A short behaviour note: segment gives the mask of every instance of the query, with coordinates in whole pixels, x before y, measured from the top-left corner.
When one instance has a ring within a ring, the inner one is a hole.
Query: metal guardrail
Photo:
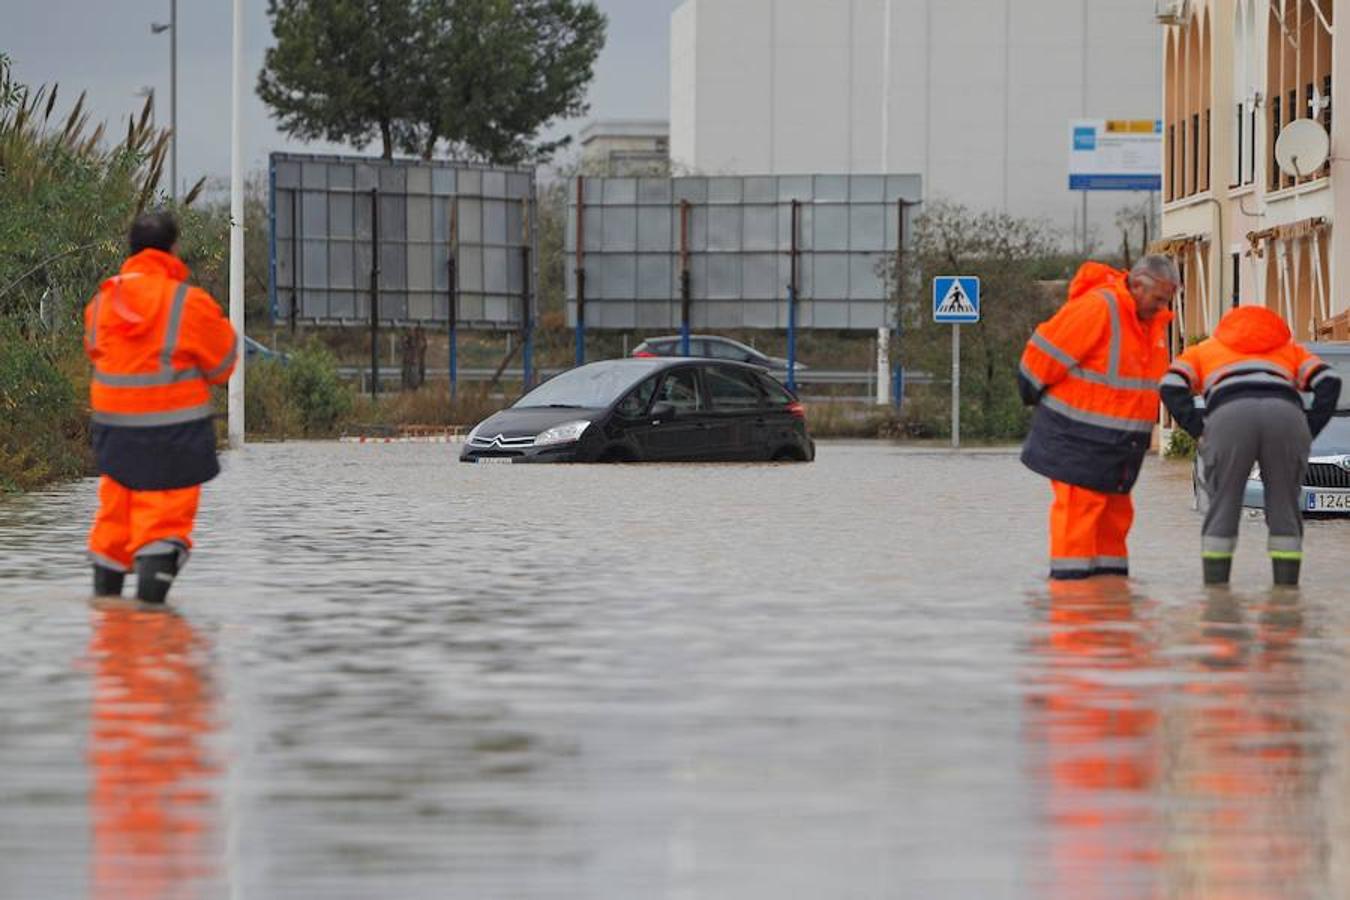
[[[876,373],[870,370],[825,370],[808,369],[796,371],[796,379],[799,384],[832,385],[875,385]],[[491,381],[497,370],[493,367],[471,368],[461,367],[456,371],[460,382],[476,382]],[[347,365],[338,367],[339,376],[348,380],[360,379],[364,385],[368,382],[370,371],[368,366]],[[402,366],[380,366],[379,375],[381,384],[402,382]],[[938,383],[930,374],[906,372],[905,377],[906,384],[925,384]],[[545,367],[536,371],[542,379],[552,378],[572,367]],[[448,368],[427,368],[426,373],[428,380],[450,377]],[[518,380],[518,373],[508,372],[501,377],[503,381],[510,382]]]

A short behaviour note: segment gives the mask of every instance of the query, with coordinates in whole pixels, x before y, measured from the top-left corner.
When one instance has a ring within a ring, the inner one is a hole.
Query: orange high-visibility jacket
[[[128,259],[117,276],[103,281],[100,291],[85,309],[86,349],[94,368],[91,383],[91,404],[94,422],[104,426],[145,427],[179,424],[212,417],[209,384],[223,384],[235,366],[238,340],[232,327],[210,295],[185,283],[190,271],[174,255],[149,248]]]
[[[1191,397],[1203,394],[1207,412],[1237,397],[1258,395],[1283,397],[1303,407],[1300,392],[1313,392],[1314,400],[1309,419],[1314,436],[1323,429],[1334,410],[1342,380],[1327,363],[1294,341],[1287,325],[1277,313],[1263,307],[1244,306],[1226,312],[1213,336],[1192,347],[1173,360],[1162,382],[1162,394],[1170,411],[1185,430],[1198,437],[1203,432],[1203,415],[1195,408]]]
[[[1056,315],[1036,329],[1022,356],[1018,383],[1025,401],[1037,407],[1021,459],[1029,468],[1051,479],[1107,493],[1126,493],[1132,488],[1147,450],[1158,414],[1158,382],[1167,366],[1166,328],[1173,315],[1162,310],[1146,324],[1138,319],[1134,300],[1127,287],[1127,273],[1093,261],[1082,266],[1071,283],[1068,300]]]

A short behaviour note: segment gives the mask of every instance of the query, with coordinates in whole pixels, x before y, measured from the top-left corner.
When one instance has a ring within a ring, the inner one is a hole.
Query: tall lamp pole
[[[232,65],[230,245],[229,316],[239,342],[237,365],[228,382],[228,434],[230,446],[236,449],[243,447],[245,433],[244,410],[245,355],[243,345],[245,325],[244,308],[244,211],[242,145],[241,134],[244,66],[243,55],[244,25],[243,0],[233,0],[233,61]]]
[[[171,72],[170,77],[170,101],[171,133],[170,156],[171,195],[176,205],[178,196],[177,153],[177,141],[178,133],[176,117],[176,99],[177,19],[176,14],[177,0],[170,0],[170,20],[169,24],[151,23],[151,33],[158,34],[168,31],[170,35]]]

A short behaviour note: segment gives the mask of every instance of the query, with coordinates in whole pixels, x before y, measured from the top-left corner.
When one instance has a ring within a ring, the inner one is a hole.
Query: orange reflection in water
[[[1329,836],[1320,793],[1322,779],[1329,770],[1324,741],[1320,741],[1299,643],[1304,624],[1296,592],[1276,594],[1259,603],[1247,603],[1226,592],[1216,592],[1207,603],[1192,642],[1200,651],[1189,668],[1182,715],[1177,724],[1171,782],[1177,797],[1172,824],[1174,836],[1169,879],[1205,895],[1229,898],[1307,897],[1336,895],[1328,883]]]
[[[1152,688],[1137,674],[1155,667],[1153,646],[1137,620],[1134,598],[1123,580],[1114,578],[1050,583],[1049,634],[1035,645],[1041,672],[1032,689],[1032,728],[1044,760],[1037,773],[1045,791],[1051,834],[1046,876],[1055,897],[1148,896],[1151,876],[1159,857],[1159,822],[1148,797],[1158,783],[1161,765],[1158,742],[1159,713]]]
[[[147,611],[111,605],[95,610],[90,652],[95,669],[89,761],[92,777],[90,800],[93,829],[91,896],[97,900],[145,900],[197,896],[195,886],[211,873],[214,797],[211,780],[215,772],[205,742],[214,729],[214,701],[204,665],[205,644],[188,621],[171,610]]]
[[[1047,635],[1035,644],[1038,671],[1030,689],[1029,730],[1048,821],[1049,843],[1042,873],[1050,897],[1181,896],[1244,898],[1345,896],[1331,886],[1329,826],[1320,793],[1330,767],[1317,727],[1319,719],[1299,643],[1304,622],[1294,593],[1249,603],[1225,591],[1211,591],[1203,608],[1178,608],[1161,619],[1139,614],[1155,604],[1132,594],[1124,581],[1105,580],[1051,585]],[[1335,720],[1329,709],[1319,718]]]

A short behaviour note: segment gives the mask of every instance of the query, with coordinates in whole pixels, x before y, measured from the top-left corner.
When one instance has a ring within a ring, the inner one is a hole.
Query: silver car
[[[1312,444],[1308,469],[1301,492],[1300,505],[1306,514],[1323,515],[1350,515],[1350,343],[1308,344],[1308,349],[1334,367],[1343,379],[1342,393],[1333,418]],[[1254,468],[1244,489],[1243,507],[1255,510],[1264,510],[1264,488],[1258,465]],[[1204,469],[1202,459],[1197,455],[1193,469],[1194,507],[1202,511],[1207,510],[1209,499],[1204,487]]]

